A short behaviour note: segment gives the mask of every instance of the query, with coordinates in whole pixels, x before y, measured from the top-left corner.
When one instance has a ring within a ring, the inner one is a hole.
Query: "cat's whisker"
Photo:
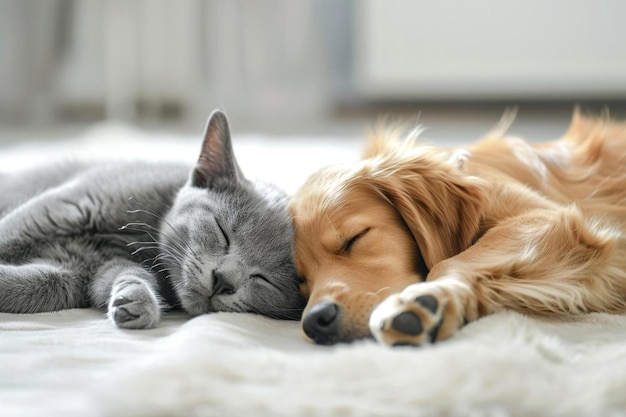
[[[150,271],[154,271],[156,268],[173,263],[175,264],[179,262],[177,258],[169,253],[165,252],[161,252],[152,258],[146,260],[141,264],[143,265],[149,262],[153,262],[149,268]],[[167,266],[157,271],[162,274],[164,271],[168,271],[172,266]]]
[[[144,266],[151,262],[150,270],[151,269],[152,269],[157,265],[161,265],[166,264],[166,258],[170,258],[172,262],[176,263],[177,262],[176,258],[175,258],[168,254],[162,253],[159,254],[151,258],[145,259],[140,265]]]
[[[154,231],[160,234],[160,230],[156,227],[144,222],[130,222],[123,226],[119,230],[130,229],[130,226],[134,226],[145,227]],[[138,229],[133,229],[136,230]]]
[[[120,228],[120,230],[127,230],[134,231],[148,235],[153,241],[155,243],[159,243],[158,239],[150,232],[145,230],[139,229],[135,227],[130,227],[133,226],[143,226],[148,227],[154,229],[158,232],[158,229],[156,229],[152,226],[148,224],[144,223],[141,223],[136,222],[132,223],[129,223],[126,225]]]
[[[143,208],[132,210],[127,210],[127,212],[131,214],[144,213],[152,216],[163,222],[163,224],[167,225],[173,232],[177,230],[167,221],[165,217],[161,215],[150,210]],[[192,252],[197,258],[198,256],[193,249],[187,243],[167,234],[163,229],[158,232],[166,236],[179,246],[181,250],[187,249]],[[142,207],[139,203],[136,204]],[[153,228],[153,226],[147,225]]]
[[[171,235],[165,231],[161,231],[161,235],[167,237],[171,241],[173,245],[167,244],[161,240],[160,244],[169,248],[174,251],[182,257],[184,257],[188,251],[192,253],[197,259],[198,256],[191,246],[186,242],[176,236]]]
[[[173,236],[164,231],[161,233],[179,247],[182,252],[184,252],[189,251],[194,257],[199,258],[198,254],[196,252],[190,244],[184,241],[175,235]]]
[[[142,246],[137,249],[130,254],[133,256],[147,250],[158,250],[163,251],[155,257],[147,259],[143,262],[146,262],[151,260],[155,261],[157,256],[163,257],[167,257],[171,258],[173,262],[177,262],[177,257],[166,249],[162,247],[158,246]],[[132,242],[126,245],[130,246],[134,244],[141,244],[146,242]]]
[[[177,279],[173,286],[172,284],[172,286],[173,290],[177,292],[182,288],[184,288],[185,284],[185,282],[181,279]],[[170,274],[170,278],[171,280],[171,276]]]
[[[135,250],[135,252],[140,252],[144,250],[153,249],[159,249],[159,246],[142,246]],[[141,244],[146,242],[132,242],[136,244]],[[129,244],[126,246],[131,246],[131,244]]]
[[[176,231],[176,229],[166,220],[164,216],[153,211],[145,208],[139,208],[141,209],[130,210],[126,210],[127,213],[132,214],[144,213],[149,215],[157,219],[167,225],[171,230]],[[145,227],[154,231],[160,234],[167,235],[164,230],[147,223],[143,222],[131,222],[121,228],[122,229],[130,228],[128,226],[138,226]],[[186,246],[185,242],[178,240],[177,239],[177,243],[181,244],[181,249]],[[139,205],[139,203],[136,204]],[[140,231],[140,230],[134,229]]]
[[[165,262],[169,257],[173,262],[177,262],[177,259],[170,255],[166,253],[162,253],[160,254],[159,254],[152,259],[153,265],[157,263],[157,262],[161,263],[165,263]]]
[[[158,249],[168,253],[174,258],[174,253],[180,257],[184,257],[184,253],[179,251],[176,247],[159,242],[155,241],[135,241],[127,244],[127,246],[138,245],[136,244],[150,245],[157,244],[157,246],[150,246],[151,249]]]
[[[163,216],[150,210],[144,209],[134,209],[132,210],[126,210],[127,213],[132,214],[143,213],[148,214],[160,220],[162,220]]]
[[[145,227],[154,231],[169,238],[173,243],[175,243],[179,250],[184,251],[187,249],[191,250],[188,244],[180,239],[170,235],[166,232],[149,224],[141,222],[132,222],[123,227],[126,229],[138,231],[143,232],[149,235],[155,242],[159,241],[149,232],[143,231],[142,230],[134,229],[128,226],[134,226]]]
[[[195,257],[199,257],[198,256],[197,254],[189,244],[174,236],[170,236],[168,233],[164,232],[161,233],[168,238],[173,243],[174,243],[180,252],[182,254],[188,251],[192,253]]]
[[[166,265],[168,265],[164,262],[161,262],[157,263],[153,263],[150,268],[151,269],[152,269]]]
[[[152,239],[152,242],[149,243],[159,243],[152,233],[139,229],[129,227],[125,227],[125,229],[142,233],[146,234],[146,235]]]
[[[157,246],[141,246],[133,251],[131,254],[133,256],[139,253],[149,250],[157,250],[160,248]]]

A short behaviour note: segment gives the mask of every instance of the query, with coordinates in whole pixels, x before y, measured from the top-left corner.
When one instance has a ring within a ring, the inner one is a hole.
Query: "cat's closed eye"
[[[230,240],[227,234],[222,226],[219,221],[215,217],[215,222],[217,226],[221,233],[222,237],[224,241],[224,248],[227,252],[229,250],[230,246]]]
[[[263,281],[271,286],[275,288],[277,288],[265,275],[256,273],[258,274],[252,274],[250,277],[253,279],[255,279]]]

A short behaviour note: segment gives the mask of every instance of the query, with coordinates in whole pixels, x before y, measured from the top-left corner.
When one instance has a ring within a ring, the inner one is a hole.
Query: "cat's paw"
[[[431,343],[449,337],[464,324],[461,301],[459,296],[464,292],[461,284],[451,281],[422,283],[410,285],[400,293],[391,295],[375,308],[371,315],[369,324],[371,332],[378,341],[391,346],[408,345],[418,346]]]
[[[159,322],[160,316],[160,309],[157,297],[152,289],[144,282],[140,280],[132,280],[119,283],[113,288],[111,299],[109,300],[108,313],[109,318],[117,327],[129,329],[142,329],[154,327]]]

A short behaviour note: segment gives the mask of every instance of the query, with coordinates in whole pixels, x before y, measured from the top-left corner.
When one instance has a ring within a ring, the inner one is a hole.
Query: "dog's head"
[[[459,161],[449,152],[430,147],[418,147],[386,140],[372,142],[363,160],[353,165],[328,167],[312,175],[292,199],[290,208],[295,224],[296,265],[302,277],[302,290],[309,300],[303,314],[302,329],[305,337],[319,344],[346,342],[370,336],[368,321],[373,308],[390,294],[400,291],[410,284],[424,280],[433,265],[458,253],[469,246],[478,229],[482,191],[480,181],[463,173]]]

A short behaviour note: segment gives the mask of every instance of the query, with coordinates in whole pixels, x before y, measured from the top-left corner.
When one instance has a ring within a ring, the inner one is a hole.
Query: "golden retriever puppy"
[[[302,291],[309,298],[302,320],[302,331],[308,339],[325,345],[371,336],[388,345],[420,345],[448,338],[464,324],[503,309],[549,316],[577,315],[592,312],[626,313],[626,124],[584,117],[576,112],[568,132],[561,139],[543,144],[531,144],[498,131],[467,147],[452,149],[418,145],[394,131],[374,135],[362,161],[353,165],[328,167],[312,175],[291,200],[290,208],[295,224],[296,265],[302,277]]]

